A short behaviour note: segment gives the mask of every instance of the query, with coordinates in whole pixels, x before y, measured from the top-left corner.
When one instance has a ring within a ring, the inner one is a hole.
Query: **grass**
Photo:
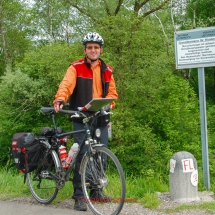
[[[144,195],[141,199],[140,198],[138,202],[142,205],[147,208],[154,209],[156,209],[161,203],[161,202],[158,198],[157,194],[155,193],[148,193],[144,194]]]
[[[25,185],[24,182],[24,175],[23,173],[19,173],[16,169],[12,168],[8,171],[4,170],[6,169],[1,168],[0,171],[0,179],[1,183],[0,188],[0,200],[5,200],[22,196],[27,196],[31,197],[32,196],[30,192],[26,181]],[[51,204],[55,204],[64,200],[67,199],[71,198],[73,190],[72,182],[68,181],[70,182],[67,182],[64,188],[60,190],[59,191],[57,197]]]
[[[1,170],[0,177],[1,184],[0,189],[1,194],[0,195],[0,199],[3,200],[11,198],[14,198],[19,196],[28,195],[29,191],[28,192],[28,187],[24,185],[24,179],[23,175],[19,174],[16,174],[15,171],[11,171],[7,172],[5,170]]]
[[[126,176],[126,202],[138,202],[143,206],[150,209],[156,209],[161,203],[157,196],[156,192],[169,192],[169,186],[163,182],[157,177],[148,178],[131,176]],[[24,174],[18,173],[16,169],[12,168],[8,171],[5,170],[5,168],[0,168],[0,179],[1,183],[0,188],[0,200],[5,200],[18,197],[25,196],[30,197],[32,196],[29,190],[27,183],[24,184]],[[199,204],[183,204],[179,206],[170,209],[162,210],[168,213],[178,212],[185,209],[194,210],[206,210],[210,213],[215,213],[215,202],[206,202]],[[70,181],[65,184],[64,188],[60,190],[55,200],[50,204],[55,204],[62,201],[66,199],[71,199],[73,191],[72,181],[71,183]]]
[[[211,214],[215,214],[215,202],[205,202],[203,203],[195,204],[189,205],[191,204],[183,204],[181,205],[170,209],[162,210],[163,212],[170,213],[170,214],[175,212],[179,212],[185,210],[204,210],[209,213]]]

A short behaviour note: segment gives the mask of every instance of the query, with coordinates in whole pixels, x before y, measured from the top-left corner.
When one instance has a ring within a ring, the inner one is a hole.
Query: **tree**
[[[136,17],[136,21],[133,25],[132,31],[137,30],[140,24],[144,21],[146,17],[150,16],[153,13],[162,9],[170,0],[162,0],[158,1],[154,0],[144,0],[140,1],[138,0],[126,1],[120,0],[116,1],[114,0],[108,1],[104,0],[96,1],[85,1],[81,0],[79,1],[67,0],[63,0],[71,5],[71,6],[78,14],[83,16],[82,22],[82,26],[89,26],[89,28],[97,26],[99,26],[108,31],[111,29],[112,25],[107,25],[108,23],[104,21],[104,17],[110,20],[114,17],[119,16],[122,18],[127,18],[133,15]]]
[[[215,23],[214,14],[215,16],[214,8],[215,10],[215,1],[213,0],[203,1],[205,0],[189,0],[186,9],[186,17],[192,20],[193,20],[193,28],[198,27],[202,27],[213,26]]]
[[[63,1],[49,0],[38,0],[33,4],[32,8],[32,12],[31,14],[33,19],[32,26],[35,30],[35,35],[37,43],[50,43],[60,41],[66,42],[68,44],[73,42],[77,39],[78,25],[80,17],[70,9],[69,5]]]
[[[5,64],[10,70],[14,65],[15,61],[20,61],[23,57],[23,55],[25,51],[30,45],[30,41],[27,37],[29,29],[28,26],[29,20],[28,11],[25,4],[17,0],[1,0],[0,3],[0,34],[1,38],[0,43],[0,59],[2,64]],[[0,71],[0,74],[4,72]]]

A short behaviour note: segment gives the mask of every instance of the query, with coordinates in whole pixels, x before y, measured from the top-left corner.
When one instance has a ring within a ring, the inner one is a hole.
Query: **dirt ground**
[[[162,210],[173,208],[183,203],[179,203],[171,201],[170,197],[170,193],[158,193],[159,199],[160,199],[162,203],[157,209],[153,210],[146,208],[145,208],[141,205],[135,202],[136,203],[128,203],[130,202],[125,203],[120,215],[167,215],[165,214],[174,215],[208,215],[215,214],[215,211],[209,212],[204,211],[206,210],[181,210],[180,212],[168,213],[167,213]],[[198,192],[199,201],[188,202],[185,204],[198,204],[204,202],[210,202],[215,201],[215,197],[213,192],[209,191],[205,191],[201,192]],[[72,199],[68,199],[66,200],[54,205],[48,205],[44,207],[52,207],[64,209],[69,209],[73,210],[74,201]],[[32,197],[21,197],[17,198],[11,199],[8,201],[13,201],[25,204],[37,205],[41,205]],[[90,212],[89,208],[86,212]],[[84,214],[82,211],[80,214]]]

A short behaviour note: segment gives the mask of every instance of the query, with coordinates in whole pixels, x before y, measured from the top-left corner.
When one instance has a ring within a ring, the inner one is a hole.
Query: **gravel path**
[[[144,207],[137,203],[125,203],[120,215],[167,215],[165,214],[174,215],[210,215],[215,213],[209,213],[203,210],[183,210],[179,212],[170,213],[162,212],[164,209],[168,209],[173,208],[180,205],[180,203],[172,202],[170,199],[170,194],[168,193],[160,193],[158,194],[160,201],[161,199],[162,203],[156,210],[152,210]],[[200,199],[200,201],[187,203],[188,204],[197,204],[203,202],[208,202],[215,201],[215,198],[213,192],[209,191],[206,191],[202,192],[198,192],[198,195]],[[73,206],[74,204],[73,200],[69,199],[66,200],[54,205],[48,205],[45,207],[52,207],[65,209],[69,209],[73,210]],[[11,201],[19,202],[25,204],[41,205],[32,197],[21,197],[17,198],[11,199],[9,200]]]

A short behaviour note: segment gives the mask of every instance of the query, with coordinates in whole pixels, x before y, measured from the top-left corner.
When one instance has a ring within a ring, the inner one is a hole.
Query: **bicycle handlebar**
[[[71,117],[79,118],[84,117],[88,117],[83,113],[86,111],[80,111],[76,110],[78,111],[68,110],[61,109],[60,108],[59,113],[68,114],[74,115]],[[49,107],[42,107],[41,110],[41,112],[46,113],[56,113],[54,109],[55,108]],[[110,105],[109,105],[105,107],[100,110],[101,111],[95,112],[97,113],[101,113],[103,115],[111,114],[111,112],[107,112],[109,113],[106,112],[110,110]]]

